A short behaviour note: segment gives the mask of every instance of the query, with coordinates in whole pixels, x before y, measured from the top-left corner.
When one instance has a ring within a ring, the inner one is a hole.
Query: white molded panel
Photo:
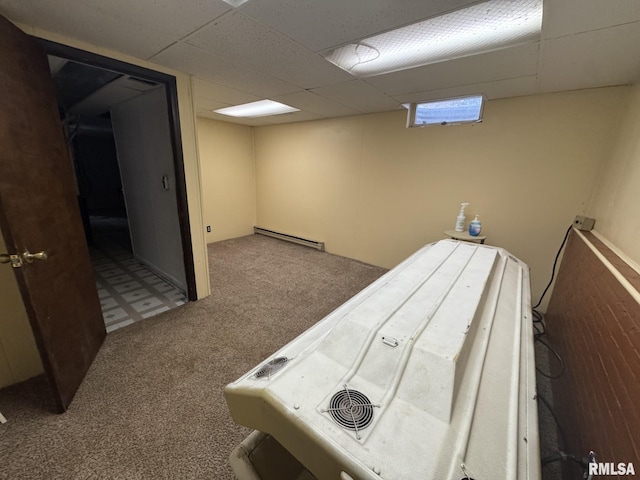
[[[465,476],[459,465],[473,478],[540,479],[540,473],[529,267],[501,248],[449,240],[427,245],[238,380],[225,387],[226,399],[234,421],[270,434],[319,479],[339,478],[342,471],[357,479],[417,480],[458,480]],[[270,375],[255,377],[267,362],[283,356],[289,360]],[[367,420],[357,428],[349,428],[351,423]],[[336,394],[344,401],[335,405]]]

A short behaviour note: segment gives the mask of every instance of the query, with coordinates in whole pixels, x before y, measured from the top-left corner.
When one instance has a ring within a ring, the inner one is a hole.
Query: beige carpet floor
[[[0,410],[9,421],[0,426],[0,479],[234,479],[228,461],[229,453],[251,430],[233,424],[223,397],[223,387],[258,364],[276,350],[304,331],[385,272],[380,268],[270,238],[254,235],[208,245],[213,295],[110,333],[67,413],[61,415],[53,414],[46,383],[42,377],[0,390]],[[557,450],[555,425],[546,408],[540,404],[542,457]],[[536,348],[542,371],[551,371],[558,366],[549,363],[547,349]],[[559,463],[544,468],[543,480],[560,478]],[[539,375],[538,388],[551,400],[550,381]]]
[[[209,258],[213,295],[110,333],[68,411],[61,415],[53,414],[47,395],[47,384],[41,377],[0,391],[0,411],[9,419],[0,429],[0,479],[233,479],[227,459],[231,451],[251,430],[233,424],[223,397],[223,387],[259,363],[273,352],[304,331],[385,272],[380,268],[270,238],[252,235],[209,245]]]

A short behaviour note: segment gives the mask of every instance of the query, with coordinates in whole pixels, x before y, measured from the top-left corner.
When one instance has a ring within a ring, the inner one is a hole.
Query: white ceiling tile
[[[106,2],[102,0],[58,0],[54,2],[40,1],[0,0],[0,11],[14,21],[22,22],[51,32],[62,33],[69,37],[145,59],[231,9],[223,0],[194,0],[187,2],[177,2],[173,0],[110,0]]]
[[[290,123],[307,121],[316,120],[324,118],[324,117],[311,112],[300,111],[287,114],[264,117],[261,118],[268,124],[273,124]]]
[[[172,46],[153,58],[155,62],[189,73],[196,75],[206,80],[263,98],[267,98],[300,90],[298,87],[266,74],[261,73],[246,67],[230,63],[203,50],[184,43],[179,43]]]
[[[119,51],[194,75],[198,115],[209,117],[212,107],[239,104],[266,98],[274,98],[303,110],[295,116],[265,120],[237,119],[235,123],[259,125],[316,115],[322,117],[347,115],[392,108],[387,97],[396,101],[415,100],[480,92],[492,98],[640,82],[640,0],[544,0],[542,42],[453,60],[395,73],[356,80],[319,56],[328,49],[473,4],[480,0],[278,0],[232,0],[233,8],[222,0],[106,0],[0,0],[0,13],[10,20],[46,33],[49,38],[69,39]],[[231,117],[213,117],[230,122]]]
[[[307,91],[302,91],[275,97],[272,99],[277,101],[300,109],[306,112],[314,113],[323,117],[335,117],[352,115],[356,115],[362,112],[339,103],[320,96],[314,93]]]
[[[263,98],[228,87],[204,80],[194,76],[194,89],[196,97],[213,100],[212,101],[224,102],[228,105],[237,105],[261,100]]]
[[[267,26],[237,12],[233,11],[208,25],[184,40],[188,43],[210,52],[231,63],[251,65],[253,69],[260,71],[305,88],[311,88],[321,85],[343,81],[353,77],[348,73],[326,60],[322,56],[311,51]]]
[[[341,0],[304,1],[298,0],[254,0],[243,5],[240,10],[269,25],[299,43],[317,52],[357,39],[365,37],[457,9],[470,4],[477,3],[477,0],[404,0],[400,1],[378,0],[349,1]]]
[[[548,39],[578,33],[640,21],[640,2],[636,0],[617,0],[613,1],[593,0],[573,0],[551,1],[547,0],[544,4],[544,13],[542,39]]]
[[[315,93],[358,110],[365,113],[394,110],[402,107],[397,101],[387,96],[362,80],[358,79],[334,85],[330,85],[312,90]]]
[[[212,111],[218,109],[227,107],[232,106],[231,104],[221,101],[203,97],[196,96],[195,101],[196,111]]]
[[[537,76],[534,75],[530,76],[491,82],[481,83],[414,93],[396,96],[396,100],[401,103],[423,102],[425,101],[443,99],[469,95],[480,94],[484,95],[487,99],[494,99],[529,95],[534,92],[537,86]]]
[[[263,119],[266,117],[254,118],[245,118],[233,117],[217,114],[209,110],[203,110],[205,109],[196,111],[196,116],[225,122],[245,125],[252,126],[269,125],[269,123]]]
[[[422,67],[366,78],[367,83],[393,97],[403,94],[434,90],[477,83],[482,83],[532,75],[536,75],[539,47],[537,42],[486,53],[433,64]]]
[[[640,30],[635,23],[548,40],[542,43],[539,82],[539,91],[546,92],[634,83],[640,81]],[[635,59],[630,63],[628,59]]]

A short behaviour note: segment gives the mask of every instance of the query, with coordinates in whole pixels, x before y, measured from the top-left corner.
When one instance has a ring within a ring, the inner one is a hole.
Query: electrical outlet
[[[206,228],[206,230],[209,234],[211,231],[211,226],[207,225]]]
[[[574,222],[573,226],[579,230],[586,231],[591,231],[594,227],[595,223],[595,219],[583,216],[576,216]]]

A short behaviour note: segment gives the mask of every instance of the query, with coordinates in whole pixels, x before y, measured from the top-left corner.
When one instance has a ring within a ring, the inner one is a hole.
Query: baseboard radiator
[[[310,247],[314,248],[321,251],[325,250],[324,242],[317,241],[303,238],[271,230],[265,229],[254,225],[254,233],[263,235],[275,238]]]

